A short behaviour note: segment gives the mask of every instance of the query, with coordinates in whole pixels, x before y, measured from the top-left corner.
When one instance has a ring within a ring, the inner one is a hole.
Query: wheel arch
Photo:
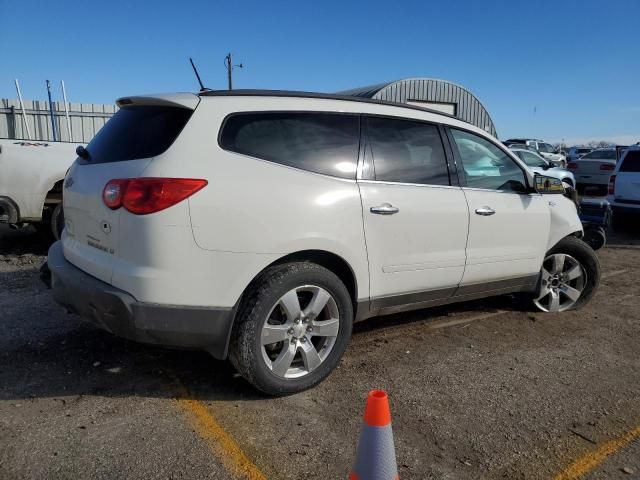
[[[358,283],[354,270],[348,262],[342,257],[332,252],[324,250],[309,249],[295,252],[285,255],[272,262],[255,275],[247,285],[233,308],[233,317],[230,323],[227,341],[224,353],[222,359],[227,357],[232,334],[237,324],[238,314],[242,309],[242,305],[251,289],[256,282],[270,268],[274,266],[292,262],[309,262],[317,264],[327,269],[336,275],[345,285],[349,293],[353,305],[354,319],[357,314]]]

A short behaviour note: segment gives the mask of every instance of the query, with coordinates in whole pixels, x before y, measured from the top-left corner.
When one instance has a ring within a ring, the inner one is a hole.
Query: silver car
[[[523,160],[532,171],[551,177],[557,178],[573,187],[576,185],[574,175],[568,170],[555,166],[545,159],[536,153],[529,150],[512,148],[511,151],[517,155],[522,160]]]

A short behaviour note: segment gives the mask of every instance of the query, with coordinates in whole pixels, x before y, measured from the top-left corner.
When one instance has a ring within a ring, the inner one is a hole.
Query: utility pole
[[[52,132],[53,141],[56,141],[57,134],[56,133],[56,123],[53,106],[52,101],[51,92],[50,81],[46,80],[47,91],[48,93],[49,106],[51,118]]]
[[[233,89],[233,85],[232,80],[233,70],[235,67],[242,68],[244,67],[242,63],[235,65],[233,64],[232,59],[232,55],[233,54],[229,53],[228,54],[225,58],[225,68],[227,69],[228,85],[228,90],[232,90]]]

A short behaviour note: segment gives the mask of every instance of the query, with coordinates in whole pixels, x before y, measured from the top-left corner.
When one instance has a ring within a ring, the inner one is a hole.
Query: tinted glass
[[[539,156],[531,152],[519,151],[518,155],[528,166],[533,167],[539,167],[546,166],[546,162]]]
[[[159,155],[168,149],[175,140],[191,116],[192,110],[177,107],[155,106],[128,106],[120,109],[99,131],[87,147],[90,163],[104,163],[139,159],[153,157]]]
[[[628,151],[620,167],[619,172],[640,172],[640,150],[631,150],[633,151]]]
[[[328,113],[302,113],[294,112],[276,113],[266,112],[264,113],[236,114],[228,118],[223,127],[220,140],[222,148],[239,153],[314,172],[346,178],[355,179],[359,144],[359,116]]]
[[[553,146],[547,143],[538,143],[538,147],[539,151],[546,153],[552,153],[555,151],[554,150]]]
[[[449,185],[449,178],[445,155],[440,135],[437,126],[412,121],[375,117],[369,117],[367,133],[375,171],[375,179],[383,181],[437,185]]]
[[[616,150],[599,150],[597,151],[593,151],[580,158],[589,159],[599,159],[616,160]]]
[[[459,130],[451,129],[457,147],[468,187],[519,192],[526,192],[526,183],[524,173],[518,165],[505,152],[489,141],[477,135]]]

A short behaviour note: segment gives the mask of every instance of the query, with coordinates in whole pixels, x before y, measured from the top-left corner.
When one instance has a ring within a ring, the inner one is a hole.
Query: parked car
[[[538,154],[558,167],[565,168],[567,163],[564,154],[557,150],[550,144],[538,139],[509,139],[504,143],[513,143],[524,144],[530,147],[533,147]]]
[[[31,223],[37,228],[49,232],[58,239],[64,225],[64,216],[62,208],[62,183],[66,172],[76,158],[75,150],[77,145],[63,142],[48,142],[17,140],[0,140],[0,223],[6,223],[15,228]]]
[[[573,174],[569,171],[555,166],[539,155],[538,154],[528,150],[517,148],[511,148],[511,151],[517,155],[533,172],[556,178],[568,184],[572,187],[575,187],[575,179]]]
[[[616,228],[627,223],[627,221],[633,218],[636,223],[640,218],[640,145],[635,145],[627,148],[621,159],[618,163],[610,178],[608,190],[609,200],[613,208],[613,223]]]
[[[575,146],[569,148],[566,154],[566,158],[567,162],[576,160],[582,156],[592,151],[592,149],[587,147],[575,147]]]
[[[353,322],[380,315],[513,292],[528,294],[537,310],[557,312],[581,307],[595,294],[601,270],[593,250],[578,237],[583,233],[574,202],[565,197],[561,181],[536,174],[485,131],[452,117],[414,107],[320,94],[233,90],[183,94],[128,97],[118,100],[119,109],[77,159],[65,179],[64,200],[66,227],[61,240],[50,247],[48,261],[54,298],[62,305],[115,334],[145,342],[206,350],[220,360],[228,357],[242,375],[257,388],[273,396],[297,392],[316,385],[336,367],[350,339]]]
[[[607,188],[610,177],[615,169],[616,165],[616,150],[613,148],[606,148],[602,149],[598,149],[584,155],[577,160],[568,163],[567,168],[575,174],[577,188],[581,191],[588,187],[595,187],[603,190]]]

